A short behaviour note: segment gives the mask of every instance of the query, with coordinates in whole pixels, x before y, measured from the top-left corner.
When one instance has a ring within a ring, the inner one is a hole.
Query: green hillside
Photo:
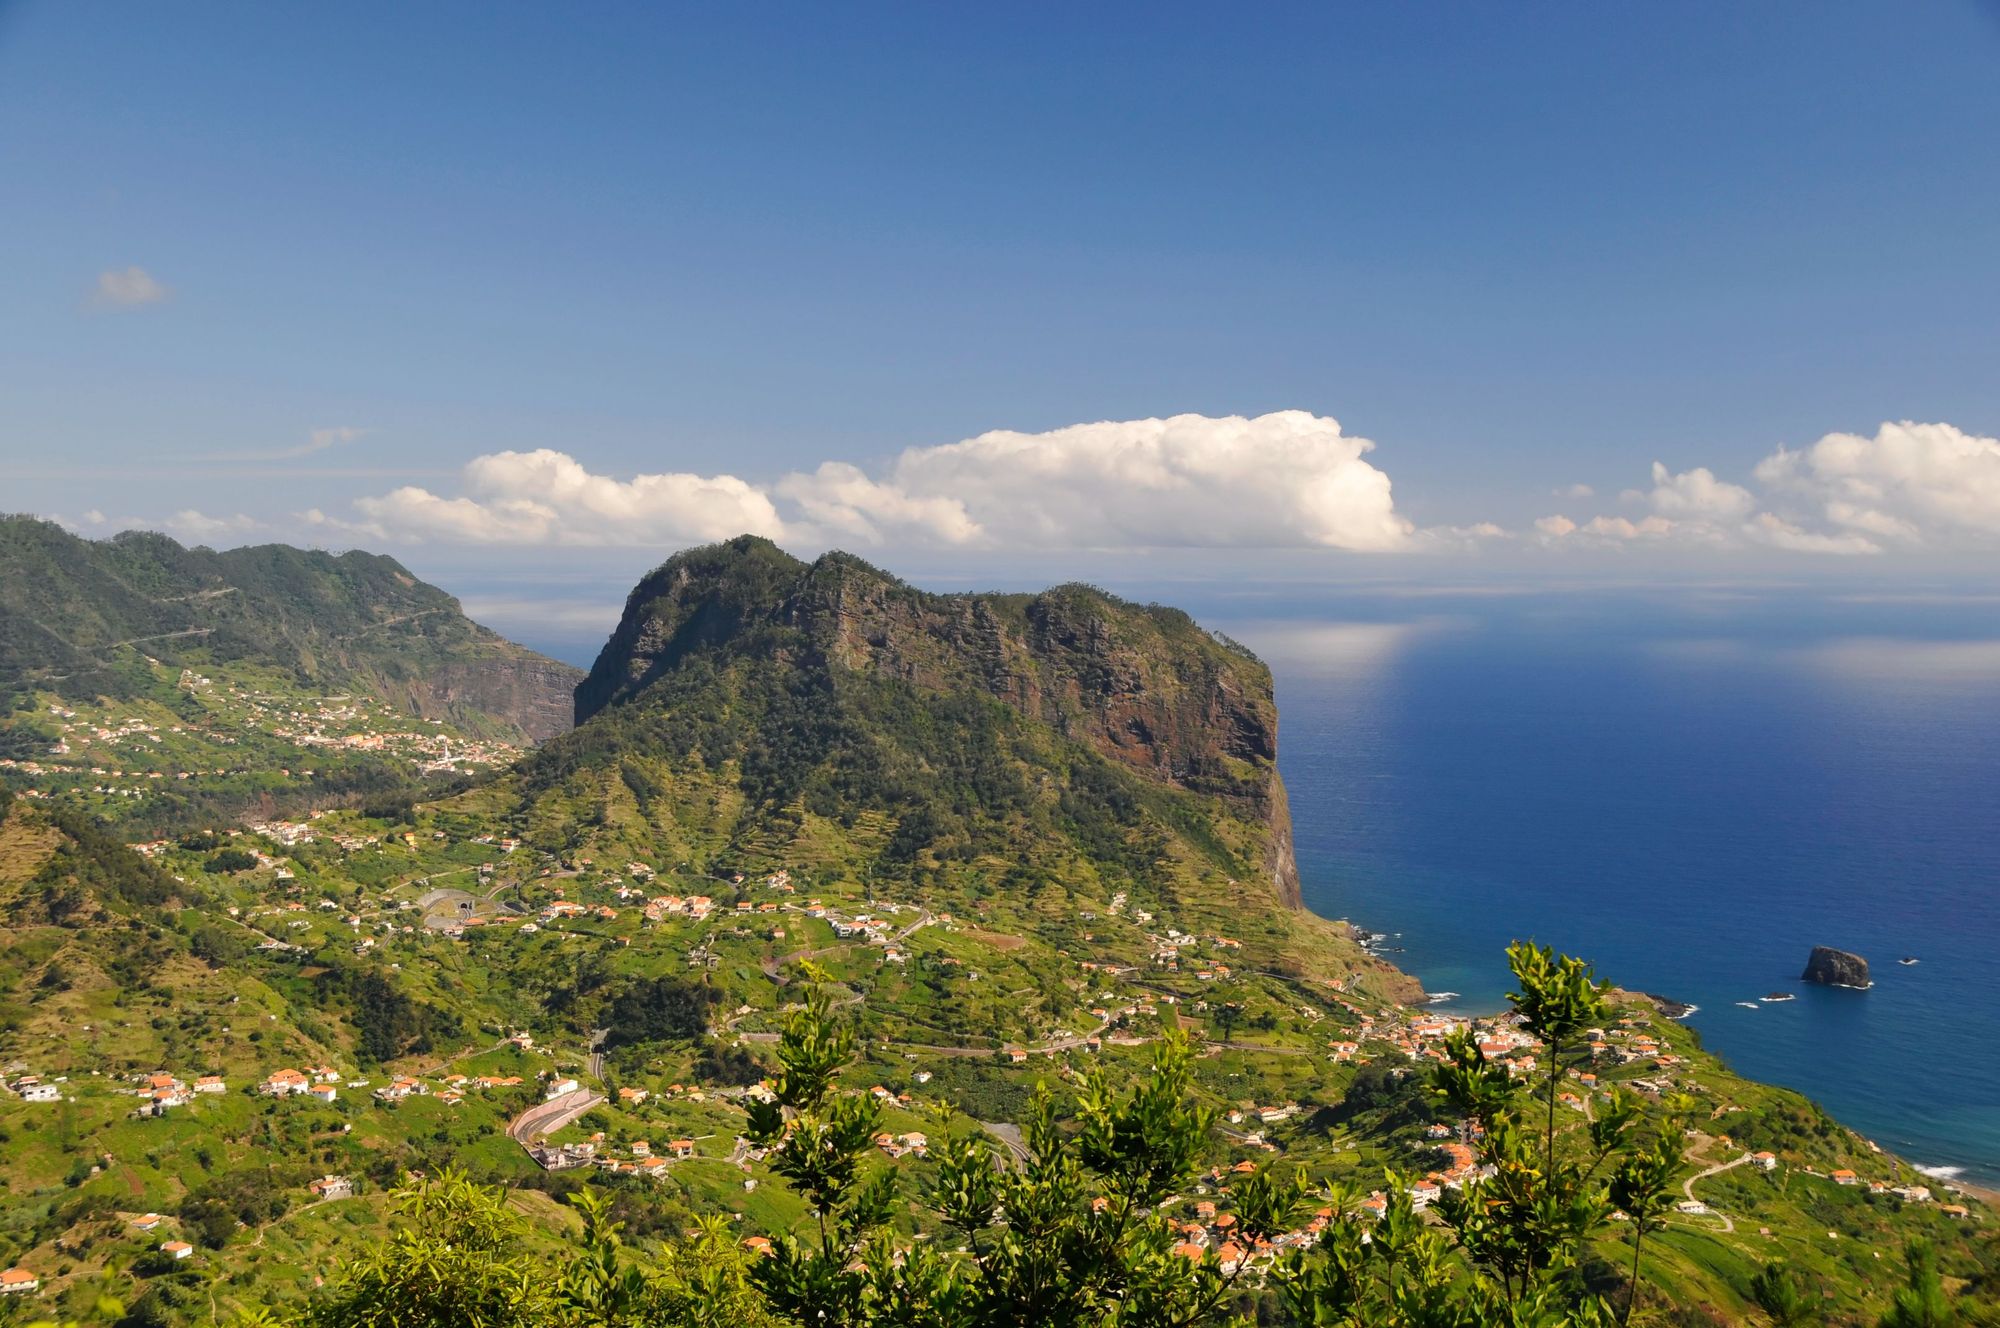
[[[328,693],[361,690],[421,717],[447,720],[471,732],[520,740],[544,738],[568,726],[568,696],[576,671],[506,641],[465,618],[454,598],[414,577],[391,558],[357,551],[336,555],[275,544],[231,549],[185,548],[162,534],[132,531],[98,542],[77,537],[51,522],[17,516],[0,518],[0,698],[45,690],[72,701],[148,694],[152,690],[147,662],[219,672],[243,664],[281,671],[300,687]]]
[[[555,1286],[574,1263],[579,1187],[604,1191],[641,1270],[684,1265],[697,1220],[721,1219],[724,1247],[815,1228],[806,1205],[753,1134],[750,1110],[809,982],[858,1041],[836,1092],[879,1113],[863,1169],[902,1177],[883,1235],[892,1249],[952,1248],[930,1197],[946,1140],[986,1139],[1011,1154],[1039,1083],[1054,1088],[1059,1128],[1074,1131],[1087,1074],[1120,1088],[1147,1082],[1168,1033],[1192,1038],[1187,1109],[1216,1116],[1166,1214],[1218,1249],[1244,1203],[1240,1166],[1384,1194],[1466,1174],[1450,1149],[1469,1128],[1425,1086],[1457,1027],[1341,925],[1297,908],[1268,669],[1178,613],[1071,586],[1037,595],[929,596],[842,554],[804,564],[760,540],[677,555],[641,584],[582,690],[579,728],[429,801],[360,798],[300,780],[294,805],[223,813],[128,849],[109,794],[0,798],[0,1137],[0,1263],[40,1279],[30,1312],[108,1324],[97,1299],[113,1295],[143,1324],[208,1324],[260,1305],[291,1323],[321,1283],[402,1228],[390,1195],[408,1173],[457,1168],[504,1191],[537,1285]],[[1810,1286],[1817,1323],[1873,1323],[1890,1301],[1910,1236],[1934,1240],[1948,1286],[1969,1304],[1990,1300],[2000,1256],[1992,1210],[1878,1151],[1798,1095],[1738,1078],[1647,997],[1619,993],[1596,1038],[1572,1045],[1558,1066],[1557,1149],[1581,1151],[1619,1089],[1636,1093],[1647,1130],[1687,1120],[1669,1211],[1646,1242],[1649,1291],[1634,1324],[1760,1323],[1751,1278],[1779,1257]],[[34,692],[42,739],[119,743],[162,766],[264,741],[296,744],[300,715],[330,731],[326,697],[265,663],[228,669],[156,658],[148,668],[174,701]],[[1616,1225],[1590,1238],[1577,1276],[1617,1292],[1631,1243]],[[1274,1248],[1246,1261],[1237,1307],[1281,1323]],[[410,717],[382,701],[334,707],[357,738],[387,742]],[[1497,1059],[1546,1064],[1550,1051],[1505,1019],[1475,1030]],[[258,1091],[292,1071],[299,1092]]]

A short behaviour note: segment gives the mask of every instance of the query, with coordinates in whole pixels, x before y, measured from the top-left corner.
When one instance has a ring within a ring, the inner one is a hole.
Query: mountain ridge
[[[685,665],[738,654],[836,678],[872,679],[919,693],[981,696],[1157,787],[1224,802],[1265,829],[1259,869],[1283,905],[1301,907],[1287,801],[1276,765],[1277,715],[1269,669],[1245,648],[1207,632],[1180,609],[1132,604],[1093,587],[1071,583],[1034,594],[924,592],[852,555],[834,551],[806,564],[756,536],[677,553],[635,586],[619,623],[576,693],[578,726],[621,706],[638,704]]]
[[[0,694],[42,689],[73,697],[129,694],[137,650],[169,665],[244,660],[271,663],[325,689],[362,687],[424,719],[446,719],[528,740],[544,740],[568,727],[567,692],[582,672],[512,643],[465,617],[457,599],[417,578],[392,557],[355,550],[336,554],[272,543],[225,550],[187,547],[157,532],[128,531],[104,540],[88,540],[45,520],[0,515]]]

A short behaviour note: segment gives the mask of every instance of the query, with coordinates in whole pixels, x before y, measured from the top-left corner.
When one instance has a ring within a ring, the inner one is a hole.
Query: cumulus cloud
[[[50,513],[50,519],[80,535],[101,537],[117,531],[146,530],[165,532],[184,542],[196,544],[238,540],[265,529],[264,523],[247,514],[211,515],[195,509],[183,509],[164,517],[131,515],[111,516],[94,507],[73,518],[57,513]]]
[[[1758,491],[1721,479],[1703,466],[1678,473],[1655,461],[1651,489],[1625,491],[1624,499],[1648,507],[1652,514],[1639,521],[1600,516],[1582,524],[1558,514],[1535,523],[1538,540],[1545,545],[1651,539],[1682,544],[1738,548],[1756,546],[1807,554],[1864,555],[1897,550],[1986,548],[2000,543],[2000,440],[1968,433],[1951,425],[1904,422],[1882,424],[1873,437],[1835,432],[1800,450],[1781,447],[1754,468]]]
[[[1576,483],[1565,486],[1560,486],[1552,491],[1553,496],[1580,500],[1590,498],[1595,495],[1595,490],[1591,485],[1584,483]]]
[[[1757,500],[1746,488],[1717,479],[1706,467],[1698,467],[1675,475],[1661,462],[1655,461],[1652,466],[1653,489],[1646,492],[1629,491],[1629,495],[1649,504],[1655,513],[1674,522],[1733,523],[1748,517],[1756,508]]]
[[[969,513],[965,500],[950,495],[913,493],[896,482],[878,482],[850,463],[829,461],[809,474],[790,474],[777,484],[777,493],[797,504],[804,517],[826,536],[875,544],[895,535],[955,545],[968,544],[980,538],[982,529]]]
[[[954,542],[1037,548],[1186,546],[1217,547],[1318,546],[1354,550],[1390,550],[1406,546],[1414,527],[1395,511],[1389,476],[1364,459],[1374,443],[1343,434],[1337,421],[1302,411],[1284,411],[1253,418],[1190,416],[1073,425],[1043,433],[994,431],[954,444],[905,450],[882,483],[835,495],[823,468],[811,482],[788,481],[782,490],[807,505],[815,494],[817,519],[836,526],[899,519],[910,525],[911,504],[921,505],[916,524]],[[851,468],[838,468],[834,483],[852,483]]]
[[[477,544],[662,546],[758,532],[803,547],[890,545],[1001,551],[1168,548],[1316,548],[1371,552],[1466,553],[1518,537],[1489,522],[1416,528],[1396,507],[1389,476],[1372,460],[1373,442],[1344,433],[1336,420],[1299,410],[1252,417],[1189,416],[1080,424],[1038,433],[999,430],[943,445],[912,447],[876,468],[833,459],[764,483],[732,475],[671,472],[608,476],[555,449],[475,457],[450,492],[410,485],[357,501],[351,517],[306,512],[307,524],[359,539]],[[2000,443],[1945,424],[1884,424],[1873,437],[1831,433],[1805,449],[1776,449],[1743,484],[1701,465],[1679,470],[1655,460],[1648,484],[1623,491],[1624,512],[1547,514],[1519,535],[1525,545],[1547,548],[1770,551],[1814,555],[1874,554],[1895,549],[1977,547],[2000,542]],[[317,432],[296,454],[332,446],[355,431]],[[1555,491],[1580,503],[1596,496],[1588,485],[1572,484]]]
[[[242,513],[224,516],[213,516],[194,509],[183,509],[166,518],[163,524],[169,533],[183,540],[196,543],[205,543],[247,535],[258,530],[261,524],[254,518]]]
[[[1601,515],[1579,522],[1563,515],[1545,516],[1534,523],[1535,532],[1542,544],[1627,544],[1640,541],[1677,542],[1722,545],[1739,539],[1738,528],[1756,507],[1756,499],[1747,489],[1718,479],[1709,469],[1699,467],[1676,474],[1660,461],[1653,462],[1651,490],[1627,489],[1621,496],[1626,502],[1647,505],[1652,511],[1638,520],[1616,515]]]
[[[1799,506],[1845,537],[1875,545],[1985,546],[2000,541],[2000,439],[1971,435],[1949,424],[1904,423],[1883,423],[1872,438],[1846,433],[1829,434],[1802,450],[1779,449],[1757,467],[1756,478],[1776,495]]]
[[[546,448],[528,452],[507,451],[474,458],[464,469],[464,495],[445,497],[416,486],[404,486],[383,495],[357,500],[360,523],[341,523],[317,512],[307,518],[395,540],[476,543],[611,545],[719,539],[747,532],[780,537],[785,528],[770,497],[756,486],[730,475],[704,476],[686,473],[639,474],[628,480],[594,474],[569,455]]]
[[[1754,542],[1793,552],[1841,555],[1870,554],[1880,552],[1882,548],[1873,541],[1859,534],[1832,534],[1809,531],[1772,513],[1766,512],[1757,515],[1745,528],[1745,535]]]
[[[92,301],[101,307],[134,308],[161,302],[168,298],[170,291],[144,269],[136,265],[121,269],[109,269],[99,273]]]
[[[1413,547],[1414,527],[1395,510],[1389,477],[1365,458],[1375,444],[1343,433],[1335,419],[1287,410],[1254,418],[1197,416],[1083,424],[1041,433],[995,431],[956,443],[905,450],[879,475],[838,460],[785,476],[767,488],[730,475],[642,474],[625,480],[593,473],[571,456],[551,450],[483,455],[466,466],[462,494],[442,495],[413,485],[359,501],[352,529],[391,539],[524,544],[653,544],[713,539],[747,531],[809,543],[907,543],[1004,549],[1299,546],[1372,551]],[[308,519],[341,525],[319,512]]]

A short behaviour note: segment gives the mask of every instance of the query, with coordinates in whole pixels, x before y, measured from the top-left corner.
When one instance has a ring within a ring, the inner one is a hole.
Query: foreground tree
[[[1896,1291],[1889,1312],[1881,1319],[1881,1328],[1947,1328],[1961,1321],[1943,1286],[1935,1248],[1928,1240],[1912,1239],[1905,1247],[1906,1285]]]
[[[824,996],[815,990],[789,1021],[779,1045],[773,1101],[752,1109],[749,1138],[772,1148],[770,1162],[808,1202],[816,1227],[804,1237],[781,1236],[751,1274],[777,1311],[791,1322],[839,1328],[881,1324],[953,1328],[1007,1324],[1068,1328],[1089,1324],[1144,1324],[1167,1328],[1214,1322],[1248,1260],[1223,1261],[1211,1250],[1195,1261],[1175,1252],[1177,1236],[1159,1206],[1191,1182],[1207,1147],[1215,1113],[1190,1103],[1193,1050],[1177,1032],[1164,1040],[1151,1074],[1125,1095],[1114,1094],[1100,1072],[1085,1075],[1067,1130],[1047,1087],[1038,1090],[1022,1128],[1024,1157],[1002,1169],[985,1135],[963,1134],[940,1141],[938,1183],[926,1197],[935,1215],[964,1242],[959,1250],[941,1254],[931,1242],[898,1249],[883,1231],[896,1194],[892,1169],[867,1171],[878,1115],[868,1098],[837,1092],[837,1074],[851,1060],[852,1034],[834,1025]],[[1279,1233],[1300,1203],[1303,1186],[1262,1173],[1238,1188],[1240,1238],[1253,1243]]]
[[[370,1249],[340,1271],[328,1294],[309,1303],[303,1312],[281,1315],[269,1310],[246,1316],[245,1323],[264,1328],[303,1323],[314,1328],[538,1328],[556,1322],[547,1277],[522,1249],[523,1224],[501,1189],[476,1186],[455,1170],[414,1182],[399,1193],[394,1209],[399,1220],[387,1241]]]
[[[1039,1086],[1007,1165],[985,1132],[949,1133],[935,1144],[936,1183],[907,1200],[874,1146],[880,1118],[871,1097],[842,1086],[855,1038],[815,981],[780,1035],[771,1099],[751,1104],[745,1135],[808,1207],[802,1229],[774,1236],[768,1257],[746,1259],[719,1219],[704,1223],[642,1272],[604,1204],[587,1190],[572,1200],[582,1223],[576,1253],[554,1273],[522,1252],[519,1221],[503,1196],[450,1173],[404,1191],[393,1237],[349,1266],[303,1313],[257,1321],[320,1328],[696,1328],[1221,1328],[1238,1324],[1254,1252],[1299,1223],[1308,1189],[1300,1177],[1264,1169],[1231,1179],[1235,1248],[1197,1250],[1178,1243],[1172,1217],[1214,1149],[1215,1112],[1194,1100],[1194,1050],[1176,1029],[1163,1035],[1150,1073],[1121,1093],[1097,1069],[1082,1075],[1069,1102]],[[1558,1117],[1565,1060],[1610,1011],[1587,965],[1532,946],[1511,947],[1517,1016],[1545,1047],[1546,1073],[1525,1084],[1463,1033],[1451,1038],[1427,1085],[1478,1141],[1479,1172],[1423,1214],[1412,1205],[1409,1177],[1389,1176],[1381,1214],[1365,1223],[1345,1191],[1323,1191],[1316,1240],[1273,1261],[1262,1279],[1297,1324],[1323,1328],[1602,1328],[1628,1321],[1637,1302],[1646,1235],[1657,1230],[1681,1168],[1687,1102],[1653,1108],[1620,1089],[1566,1129]],[[1633,1248],[1624,1293],[1606,1299],[1585,1283],[1591,1241],[1607,1232],[1615,1209],[1624,1213]],[[1938,1324],[1935,1261],[1912,1249],[1910,1288],[1889,1328]],[[912,1200],[927,1207],[934,1239],[899,1238],[893,1217]]]
[[[1751,1287],[1752,1298],[1771,1320],[1775,1328],[1801,1328],[1816,1321],[1819,1316],[1803,1274],[1780,1261],[1767,1262],[1752,1278]]]

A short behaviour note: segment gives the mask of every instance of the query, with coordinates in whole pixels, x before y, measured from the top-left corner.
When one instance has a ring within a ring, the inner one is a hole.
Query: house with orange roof
[[[38,1276],[22,1268],[16,1267],[0,1271],[0,1294],[31,1294],[39,1291],[40,1285]]]
[[[176,1260],[182,1260],[191,1256],[195,1248],[187,1242],[176,1240],[171,1240],[160,1244],[160,1250]]]

